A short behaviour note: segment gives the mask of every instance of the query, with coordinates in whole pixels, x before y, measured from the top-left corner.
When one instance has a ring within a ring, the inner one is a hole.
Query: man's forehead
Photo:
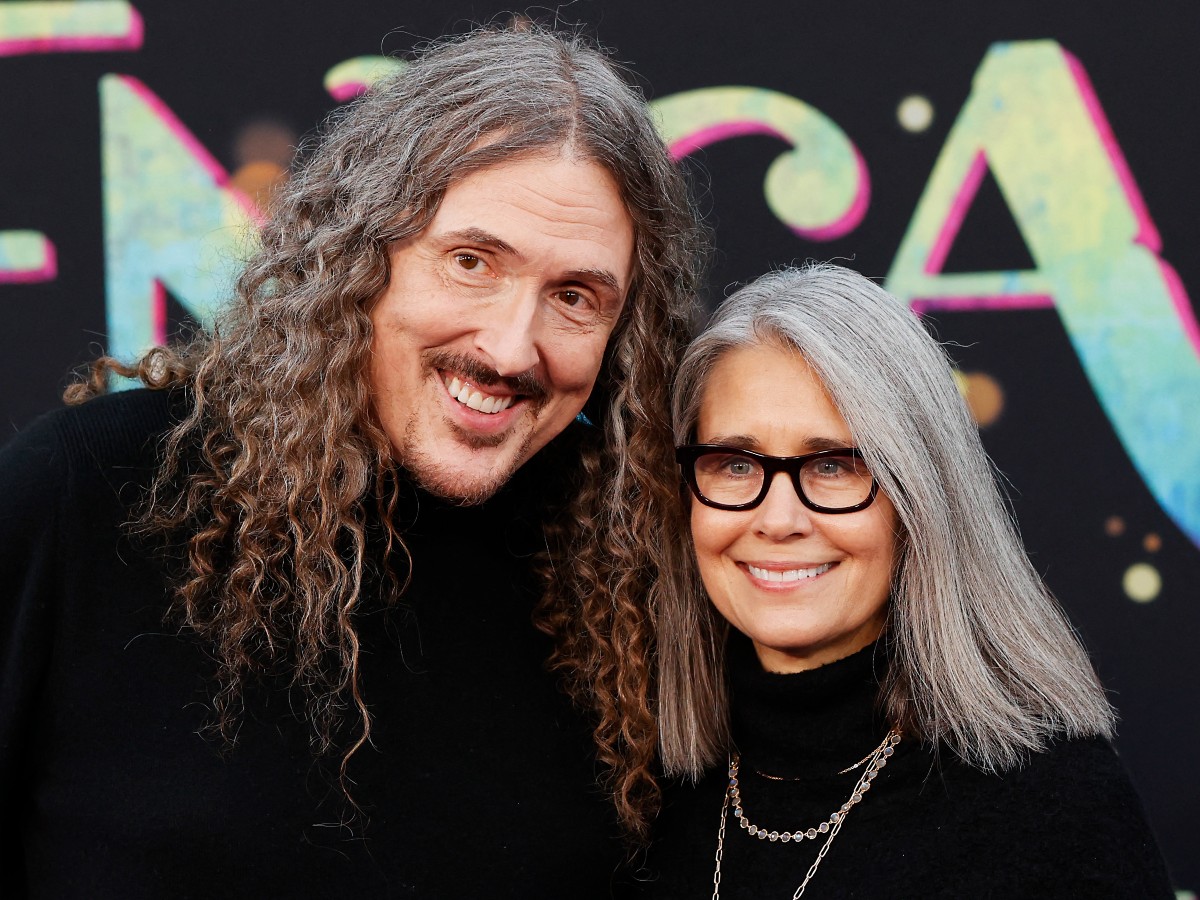
[[[599,164],[564,154],[521,157],[479,169],[449,187],[423,236],[434,242],[474,246],[524,262],[532,258],[551,259],[591,281],[600,282],[623,294],[633,278],[634,227],[632,218],[611,174]]]

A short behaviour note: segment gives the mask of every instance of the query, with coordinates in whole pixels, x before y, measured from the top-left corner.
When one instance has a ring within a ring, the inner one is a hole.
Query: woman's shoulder
[[[1043,783],[1060,783],[1064,780],[1122,779],[1128,777],[1111,743],[1100,735],[1074,738],[1059,737],[1052,740],[1041,751],[1026,753],[1018,763],[1001,776],[1010,783],[1024,783],[1031,786]]]
[[[1027,753],[1018,764],[1004,771],[986,771],[967,764],[945,751],[937,754],[925,777],[925,792],[937,784],[936,794],[943,794],[953,808],[970,808],[983,817],[1019,817],[1030,827],[1054,819],[1061,825],[1066,824],[1061,817],[1083,818],[1103,811],[1117,818],[1124,812],[1141,814],[1140,802],[1125,769],[1110,743],[1101,736],[1055,740],[1041,751]]]
[[[1102,737],[1059,739],[1040,752],[1030,754],[1020,765],[1000,774],[986,773],[957,764],[945,772],[948,796],[958,810],[959,840],[976,844],[981,855],[1004,845],[1021,853],[1025,878],[1033,874],[1046,885],[1068,880],[1066,887],[1099,897],[1116,896],[1173,897],[1162,856],[1145,816],[1141,801],[1125,768],[1111,744]]]
[[[1003,793],[1011,797],[1013,803],[1059,806],[1089,814],[1103,812],[1119,818],[1144,819],[1141,803],[1127,771],[1111,743],[1103,737],[1057,739],[1041,752],[1031,753],[1020,764],[998,778]]]
[[[1127,772],[1110,744],[1102,738],[1061,739],[1005,773],[990,773],[967,765],[946,750],[934,754],[930,747],[908,742],[862,802],[833,847],[822,873],[836,876],[846,896],[911,896],[954,897],[980,895],[1015,897],[1173,898],[1165,865]],[[703,896],[711,887],[713,859],[725,780],[724,772],[712,771],[697,783],[682,781],[669,783],[640,892],[647,897]],[[744,836],[735,826],[727,851],[737,851]],[[798,809],[773,818],[808,820]]]

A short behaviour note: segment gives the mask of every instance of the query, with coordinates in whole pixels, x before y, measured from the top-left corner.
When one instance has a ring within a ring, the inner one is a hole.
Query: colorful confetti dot
[[[268,214],[274,194],[287,180],[287,170],[270,161],[254,161],[241,166],[231,177],[231,184],[249,198],[263,214]]]
[[[921,95],[913,94],[902,99],[897,109],[897,118],[901,126],[906,130],[913,133],[923,132],[932,124],[934,112],[932,105],[928,99]]]
[[[234,142],[233,153],[236,164],[240,167],[251,163],[267,161],[286,169],[291,162],[298,140],[297,134],[287,125],[273,119],[260,119],[247,122],[237,133]]]
[[[1147,563],[1136,563],[1127,569],[1123,578],[1123,587],[1127,595],[1136,602],[1145,603],[1155,600],[1161,591],[1162,585],[1161,577],[1157,569]]]
[[[986,427],[994,423],[1003,412],[1005,401],[1003,389],[993,377],[982,372],[966,373],[954,369],[953,376],[960,394],[966,402],[973,418],[979,427]]]

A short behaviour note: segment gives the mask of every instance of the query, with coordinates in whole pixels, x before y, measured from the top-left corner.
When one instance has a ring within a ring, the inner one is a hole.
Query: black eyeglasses
[[[788,472],[799,499],[807,508],[820,513],[848,513],[864,509],[872,503],[879,488],[856,447],[834,448],[794,457],[777,457],[729,446],[700,444],[677,447],[676,456],[685,480],[698,500],[708,506],[724,510],[746,510],[756,508],[766,497],[775,473]]]

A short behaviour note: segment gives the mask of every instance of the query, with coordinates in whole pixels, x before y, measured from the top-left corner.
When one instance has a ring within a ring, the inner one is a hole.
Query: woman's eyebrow
[[[809,437],[804,441],[804,445],[810,452],[814,452],[831,449],[840,449],[855,446],[855,442],[851,439],[847,438],[813,437]]]
[[[760,452],[761,443],[757,437],[747,434],[717,434],[702,443],[718,445],[725,447],[746,449]],[[800,440],[799,445],[803,448],[803,452],[797,455],[831,449],[840,449],[855,445],[853,441],[849,439],[820,436],[811,436]]]
[[[758,439],[752,435],[738,434],[727,435],[719,434],[711,437],[702,443],[718,445],[726,447],[754,450],[758,449],[760,445]]]

